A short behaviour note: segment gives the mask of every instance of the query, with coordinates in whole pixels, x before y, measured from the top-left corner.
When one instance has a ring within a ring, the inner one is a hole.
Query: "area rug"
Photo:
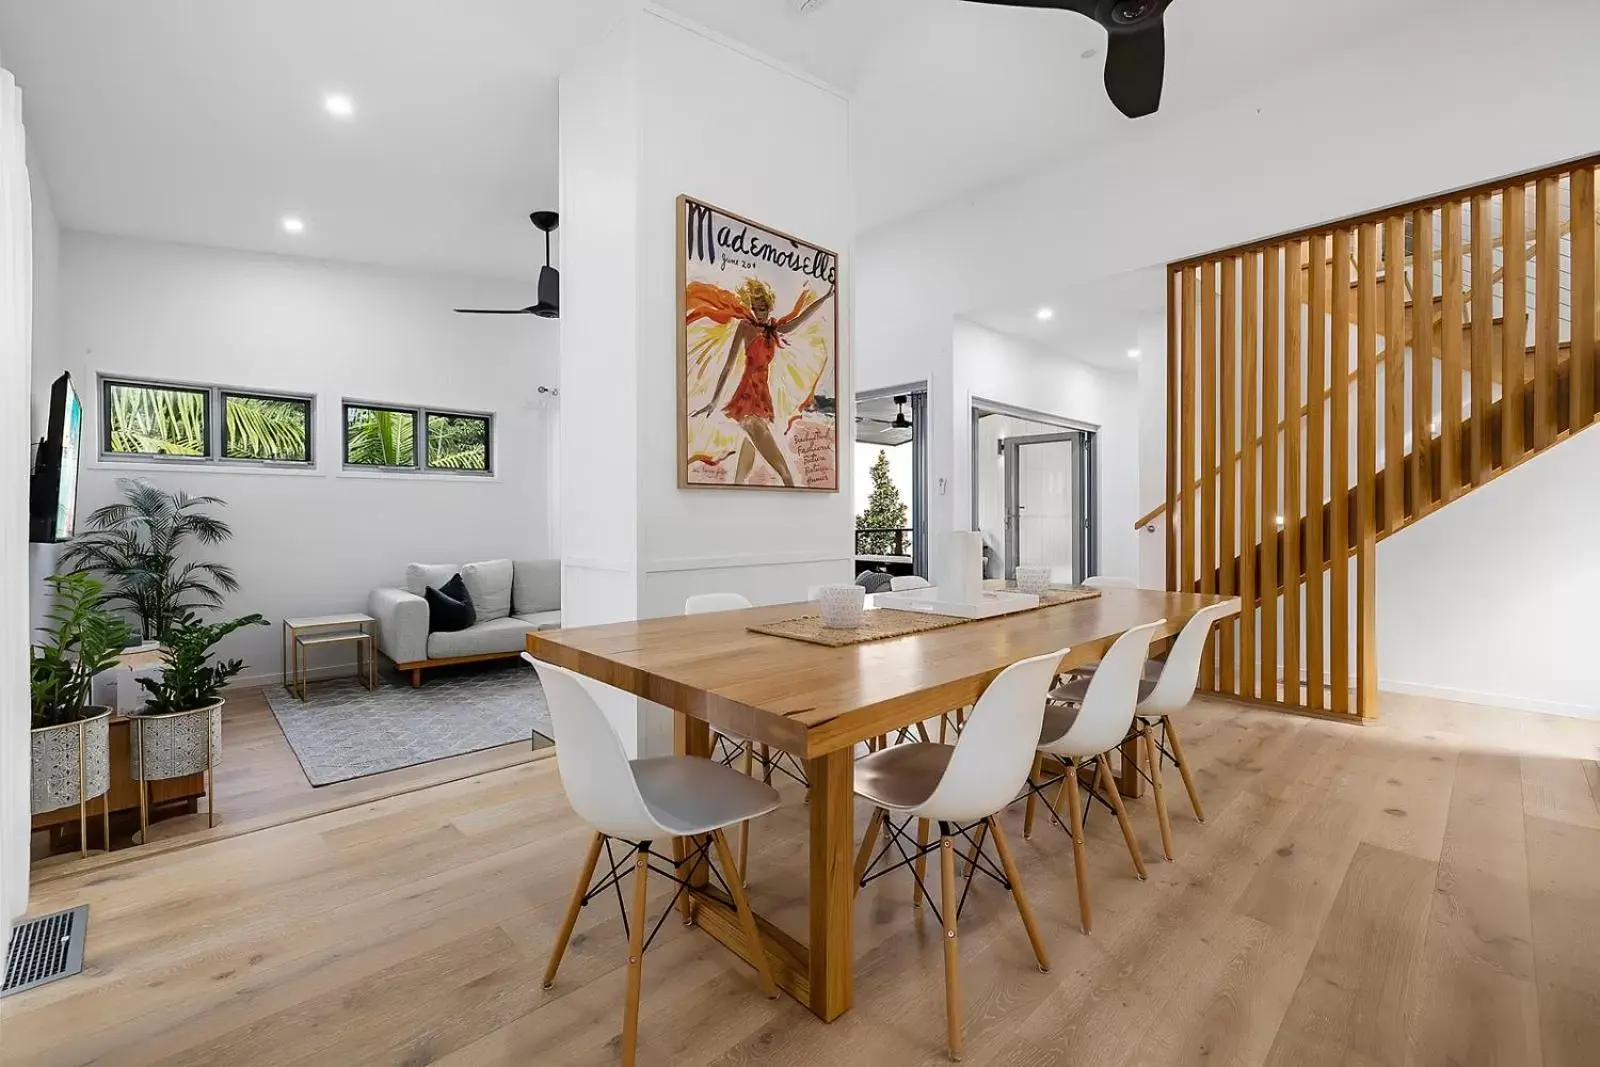
[[[540,748],[552,746],[553,730],[545,697],[535,672],[518,663],[504,667],[462,669],[428,675],[423,686],[416,689],[393,677],[381,677],[378,689],[371,692],[354,679],[313,683],[306,703],[279,687],[267,688],[265,697],[312,786],[322,786],[518,742]]]

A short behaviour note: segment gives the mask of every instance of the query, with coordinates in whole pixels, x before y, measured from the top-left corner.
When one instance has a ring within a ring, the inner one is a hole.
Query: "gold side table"
[[[304,701],[308,699],[307,652],[310,648],[354,644],[357,652],[357,675],[370,691],[377,687],[375,633],[375,620],[370,616],[358,613],[309,617],[287,618],[283,621],[284,649],[283,681],[284,687]]]

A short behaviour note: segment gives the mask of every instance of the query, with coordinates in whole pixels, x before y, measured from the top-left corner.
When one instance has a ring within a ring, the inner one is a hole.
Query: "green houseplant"
[[[202,623],[194,613],[186,612],[169,625],[162,650],[163,666],[161,677],[137,679],[149,694],[146,705],[132,719],[133,734],[130,749],[130,774],[141,786],[141,841],[148,838],[148,807],[144,782],[207,773],[208,818],[215,826],[214,789],[208,776],[222,758],[222,688],[245,667],[240,659],[213,662],[212,650],[226,636],[246,626],[267,625],[259,613],[217,623]]]
[[[236,591],[239,583],[230,567],[213,562],[182,558],[190,540],[206,545],[220,544],[233,536],[228,523],[207,513],[206,508],[226,506],[224,501],[214,496],[192,496],[185,491],[168,492],[143,479],[118,479],[124,500],[98,508],[87,518],[87,532],[71,541],[61,554],[64,564],[103,574],[112,587],[107,601],[127,605],[138,618],[144,641],[165,640],[172,625],[196,607],[221,607],[225,593]]]
[[[120,651],[131,642],[131,631],[126,622],[104,608],[104,585],[81,571],[46,578],[52,589],[53,601],[43,639],[30,665],[32,727],[45,728],[78,721],[90,706],[91,685],[95,676],[115,665]]]
[[[190,611],[172,623],[168,628],[163,647],[163,669],[159,678],[140,678],[138,683],[150,693],[143,714],[158,714],[203,709],[221,703],[220,692],[230,680],[243,670],[245,664],[240,659],[212,662],[212,649],[225,637],[246,626],[268,624],[263,616],[254,614],[218,623],[203,623]]]
[[[131,638],[127,623],[105,609],[103,584],[80,572],[50,576],[53,600],[41,641],[30,663],[31,730],[30,745],[30,808],[33,815],[75,805],[80,807],[80,837],[86,831],[85,800],[106,793],[110,785],[109,732],[110,709],[90,704],[93,677],[116,664],[118,655]]]

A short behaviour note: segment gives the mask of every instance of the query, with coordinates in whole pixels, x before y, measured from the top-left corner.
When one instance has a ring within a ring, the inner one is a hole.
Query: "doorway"
[[[1091,434],[1076,430],[1058,433],[1003,437],[999,442],[1004,470],[1005,579],[1013,580],[1019,564],[1051,567],[1053,583],[1076,585],[1089,575],[1089,508],[1086,464]]]
[[[1014,579],[1017,565],[1043,565],[1052,568],[1052,580],[1059,584],[1078,584],[1098,572],[1098,507],[1095,452],[1097,427],[1051,414],[974,400],[972,428],[973,527],[985,540],[985,577]]]
[[[857,573],[871,570],[889,574],[928,576],[927,505],[927,383],[917,383],[863,392],[856,395],[854,452],[856,499],[855,559]]]

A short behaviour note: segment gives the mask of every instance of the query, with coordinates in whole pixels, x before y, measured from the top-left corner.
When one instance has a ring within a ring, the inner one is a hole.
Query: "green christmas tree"
[[[858,552],[871,555],[909,554],[909,543],[896,545],[896,530],[906,526],[908,509],[890,475],[890,467],[886,450],[880,449],[879,454],[870,469],[872,488],[866,510],[856,516],[856,529],[878,531],[858,535]]]

